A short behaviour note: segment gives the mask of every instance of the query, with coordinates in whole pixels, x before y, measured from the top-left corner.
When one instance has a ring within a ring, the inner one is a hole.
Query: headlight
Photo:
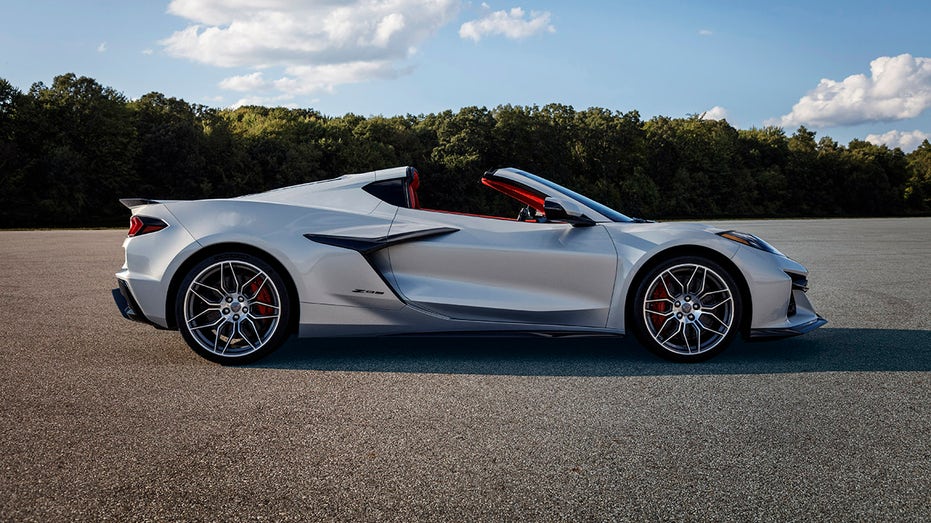
[[[724,238],[734,241],[738,243],[768,252],[776,255],[785,257],[785,255],[768,243],[761,239],[751,234],[731,230],[719,233],[717,234]]]

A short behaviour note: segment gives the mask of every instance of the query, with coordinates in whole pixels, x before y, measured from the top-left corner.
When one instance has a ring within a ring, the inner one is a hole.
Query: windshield
[[[508,170],[522,175],[546,186],[556,192],[575,200],[592,209],[615,222],[633,222],[633,219],[602,204],[548,180],[528,172],[517,169],[509,168]]]

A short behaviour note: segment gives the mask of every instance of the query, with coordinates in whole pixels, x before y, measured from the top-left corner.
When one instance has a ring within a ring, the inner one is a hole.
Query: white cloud
[[[404,74],[403,63],[423,42],[455,17],[460,7],[460,0],[305,0],[300,2],[285,0],[172,0],[167,11],[191,21],[190,25],[160,42],[170,55],[219,67],[242,67],[265,71],[276,68],[284,72],[278,79],[268,79],[257,73],[229,77],[221,82],[221,87],[241,91],[256,89],[274,89],[286,94],[302,94],[322,90],[331,90],[337,85]]]
[[[785,126],[809,125],[819,127],[851,125],[867,122],[901,120],[915,117],[931,106],[931,58],[914,57],[909,54],[902,54],[894,57],[878,57],[870,63],[870,75],[860,74],[852,75],[839,82],[829,79],[822,79],[816,88],[805,95],[793,107],[790,113],[765,123]]]
[[[97,48],[97,52],[102,53],[106,52],[107,50],[107,46],[106,42],[103,42],[99,44]]]
[[[700,29],[697,33],[701,36],[709,36],[713,35],[713,31],[712,31],[708,29]]]
[[[399,13],[393,13],[384,17],[378,22],[372,42],[373,45],[384,48],[389,44],[392,37],[396,34],[402,31],[405,27],[405,18],[403,14]]]
[[[461,25],[459,32],[460,37],[464,39],[471,39],[477,42],[487,35],[501,35],[511,39],[523,39],[544,32],[555,32],[555,28],[550,22],[551,14],[547,12],[541,12],[531,11],[525,20],[525,12],[519,6],[506,11],[495,11],[479,19],[466,22]]]
[[[249,93],[278,91],[284,95],[271,98],[260,98],[268,101],[279,102],[284,99],[290,99],[297,95],[306,95],[322,91],[331,92],[339,85],[357,83],[377,79],[394,78],[409,71],[405,69],[398,69],[389,61],[370,62],[359,61],[350,63],[315,65],[293,66],[284,69],[284,75],[274,80],[265,80],[263,72],[259,72],[226,78],[219,83],[219,87],[226,90]],[[247,97],[247,102],[234,104],[234,108],[240,105],[257,105],[258,96]]]
[[[726,120],[728,116],[726,109],[720,106],[715,106],[701,114],[701,120]]]
[[[151,49],[147,49],[149,48],[142,50],[142,54],[148,56],[153,55],[154,51]]]
[[[870,134],[866,137],[866,141],[878,145],[886,145],[892,148],[898,147],[907,153],[912,151],[918,147],[925,140],[931,140],[931,134],[925,133],[919,130],[909,131],[903,131],[894,130],[881,134]]]
[[[321,91],[332,91],[335,86],[344,84],[359,83],[367,80],[393,78],[408,72],[404,70],[398,70],[389,61],[358,61],[348,63],[319,65],[295,66],[286,68],[285,76],[273,82],[274,87],[280,91],[292,94],[309,94]]]
[[[223,80],[218,84],[222,89],[243,92],[267,89],[271,85],[263,77],[263,72],[257,72],[250,74],[230,77]]]
[[[258,106],[275,107],[298,108],[298,104],[293,102],[293,96],[289,94],[285,94],[277,96],[249,96],[241,98],[228,107],[234,109],[244,106],[248,106],[253,105]]]

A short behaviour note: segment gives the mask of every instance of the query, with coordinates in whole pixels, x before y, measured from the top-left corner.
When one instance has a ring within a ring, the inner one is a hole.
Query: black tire
[[[175,302],[175,312],[179,329],[184,339],[193,350],[206,359],[226,365],[246,364],[258,360],[280,347],[288,339],[292,305],[287,285],[276,269],[259,257],[239,252],[231,252],[212,256],[196,264],[182,280]]]
[[[640,281],[632,302],[629,316],[635,334],[641,343],[660,357],[676,362],[695,362],[704,361],[722,352],[732,341],[740,329],[742,312],[742,299],[740,289],[734,277],[718,263],[702,256],[683,256],[663,261],[650,269]]]

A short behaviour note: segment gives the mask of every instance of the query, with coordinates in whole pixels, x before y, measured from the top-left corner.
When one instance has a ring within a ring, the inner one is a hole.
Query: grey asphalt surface
[[[655,358],[630,339],[391,339],[293,340],[266,360],[247,368],[224,368],[198,358],[176,334],[120,319],[110,297],[125,231],[0,232],[0,521],[148,520],[563,521],[648,520],[931,520],[931,219],[725,222],[721,224],[760,235],[811,269],[811,299],[831,324],[806,336],[777,342],[737,343],[715,360],[701,365],[673,365]]]

